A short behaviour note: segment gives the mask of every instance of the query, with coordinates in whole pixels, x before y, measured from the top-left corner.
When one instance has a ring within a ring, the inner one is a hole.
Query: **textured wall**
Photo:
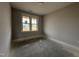
[[[10,19],[11,21],[10,17],[11,17],[10,11],[10,7],[9,3],[2,3],[1,1],[0,6],[0,56],[7,56],[10,48],[10,44],[11,34],[11,26]]]
[[[74,3],[76,4],[73,4],[61,9],[54,12],[45,16],[44,21],[44,28],[46,35],[50,38],[65,42],[66,43],[77,46],[78,48],[79,46],[79,3]]]

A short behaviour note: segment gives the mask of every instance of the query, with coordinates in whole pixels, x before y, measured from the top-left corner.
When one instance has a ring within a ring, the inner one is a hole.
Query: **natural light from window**
[[[38,29],[38,25],[37,20],[38,22],[37,18],[32,18],[32,31],[37,31]]]
[[[28,16],[22,16],[22,32],[34,31],[38,31],[38,19],[35,17],[31,17],[31,18]]]
[[[22,30],[23,32],[28,31],[30,31],[30,21],[29,17],[23,16],[22,19],[22,23],[23,29]]]

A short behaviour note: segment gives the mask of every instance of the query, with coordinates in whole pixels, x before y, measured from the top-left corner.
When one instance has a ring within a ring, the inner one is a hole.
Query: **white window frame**
[[[30,30],[28,31],[23,31],[23,23],[22,26],[21,32],[35,32],[39,31],[39,24],[38,26],[39,20],[39,16],[31,15],[27,14],[23,14],[21,18],[22,19],[23,16],[29,17],[30,21]],[[36,31],[32,31],[32,17],[37,18],[37,30]],[[21,20],[21,21],[22,21],[23,20]]]

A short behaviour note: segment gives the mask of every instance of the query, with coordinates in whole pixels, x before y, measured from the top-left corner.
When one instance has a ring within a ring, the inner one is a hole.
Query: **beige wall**
[[[10,17],[11,17],[10,12],[10,7],[9,3],[2,3],[1,1],[0,6],[0,56],[7,56],[9,51],[10,45],[11,34],[11,30]]]
[[[66,43],[79,47],[79,3],[75,3],[75,4],[70,5],[60,10],[58,10],[50,14],[49,14],[44,17],[44,26],[45,34],[49,37],[47,38],[54,40],[52,39],[57,40],[64,42],[65,43]]]

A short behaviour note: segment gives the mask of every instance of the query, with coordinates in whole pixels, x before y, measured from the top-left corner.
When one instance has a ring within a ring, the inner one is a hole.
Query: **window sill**
[[[34,35],[36,36],[26,37],[22,38],[13,40],[13,42],[19,42],[31,39],[37,38],[44,37],[43,35]]]

